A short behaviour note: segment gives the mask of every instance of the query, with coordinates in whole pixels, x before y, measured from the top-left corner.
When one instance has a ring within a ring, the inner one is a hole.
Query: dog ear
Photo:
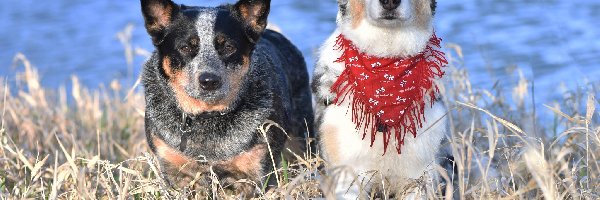
[[[152,38],[154,46],[159,45],[165,35],[165,31],[168,26],[175,18],[179,12],[179,6],[170,0],[141,0],[142,11],[145,21],[145,27]]]
[[[245,30],[251,42],[256,43],[265,29],[267,25],[267,20],[270,10],[270,0],[239,0],[234,6],[234,11],[241,19],[244,24]]]
[[[346,6],[347,5],[349,0],[337,0],[338,5],[341,6]]]
[[[337,0],[337,2],[339,7],[339,11],[343,17],[344,16],[347,14],[347,10],[348,0]]]

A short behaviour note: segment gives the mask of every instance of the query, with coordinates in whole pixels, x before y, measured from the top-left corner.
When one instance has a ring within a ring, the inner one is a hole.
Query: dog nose
[[[382,5],[384,9],[388,10],[392,10],[397,9],[401,2],[401,0],[379,0]]]
[[[200,83],[200,87],[205,90],[212,91],[217,89],[221,87],[221,78],[218,76],[214,74],[208,73],[203,73],[205,74],[201,74],[199,78]]]

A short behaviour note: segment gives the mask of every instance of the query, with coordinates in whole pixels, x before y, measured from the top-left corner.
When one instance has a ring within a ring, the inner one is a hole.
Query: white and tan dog
[[[363,130],[358,130],[352,120],[351,101],[345,101],[340,105],[330,103],[337,95],[330,91],[333,84],[344,70],[345,65],[336,61],[343,53],[336,48],[336,37],[342,34],[355,45],[361,53],[379,57],[408,57],[416,55],[424,50],[433,33],[432,22],[436,4],[436,0],[338,0],[339,10],[337,17],[337,29],[323,45],[320,50],[320,55],[315,68],[313,79],[313,92],[317,103],[316,118],[321,151],[326,160],[334,167],[348,167],[353,173],[343,175],[336,181],[335,194],[338,199],[353,199],[367,197],[371,189],[379,184],[384,183],[398,191],[405,187],[410,181],[424,176],[437,177],[434,169],[440,144],[447,131],[446,109],[441,102],[425,106],[423,126],[417,130],[417,136],[413,137],[408,133],[400,154],[389,150],[384,154],[383,141],[378,137],[373,146],[369,140],[362,137]],[[367,175],[374,171],[379,173],[374,176]]]

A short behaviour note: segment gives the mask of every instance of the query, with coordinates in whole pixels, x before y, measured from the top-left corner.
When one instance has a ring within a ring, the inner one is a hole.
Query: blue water
[[[439,4],[435,24],[438,35],[444,38],[444,43],[455,43],[462,46],[464,55],[463,67],[468,69],[475,87],[491,89],[496,81],[508,90],[518,81],[517,72],[508,70],[518,66],[529,80],[535,81],[536,95],[544,101],[560,94],[557,85],[563,85],[571,89],[592,82],[598,83],[600,75],[600,39],[600,0],[441,0]],[[133,47],[152,51],[152,46],[144,28],[138,0],[119,1],[115,0],[80,0],[76,1],[62,0],[45,1],[33,0],[4,0],[0,10],[0,76],[5,76],[13,82],[15,72],[22,69],[13,67],[13,56],[19,52],[25,54],[40,71],[45,87],[69,86],[71,75],[78,75],[85,85],[92,87],[117,79],[129,83],[137,76],[146,57],[141,55],[136,56],[130,70],[127,64],[124,49],[115,35],[130,24],[134,27],[131,40]],[[311,72],[316,49],[335,28],[335,16],[337,9],[335,0],[273,0],[270,22],[275,24],[303,51]],[[182,0],[178,3],[213,6],[229,1],[224,0],[202,1]]]

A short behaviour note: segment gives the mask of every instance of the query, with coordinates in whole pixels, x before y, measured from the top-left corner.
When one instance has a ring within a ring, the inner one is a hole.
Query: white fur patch
[[[364,20],[357,28],[352,28],[349,26],[344,26],[340,27],[341,31],[361,52],[378,57],[407,57],[415,55],[423,51],[433,32],[432,28],[424,30],[417,27],[407,27],[400,29],[389,29],[372,25]]]
[[[218,59],[218,54],[214,45],[213,41],[215,36],[214,33],[214,29],[216,21],[217,14],[217,10],[210,8],[203,8],[205,9],[201,12],[196,20],[196,27],[198,35],[199,41],[199,49],[200,53],[190,62],[190,67],[194,73],[198,73],[200,71],[207,71],[210,67],[206,65],[216,62],[223,65]]]
[[[404,144],[402,147],[402,154],[397,154],[394,148],[396,144],[392,141],[386,154],[384,154],[383,143],[379,134],[372,148],[370,145],[369,135],[364,141],[362,138],[362,130],[356,130],[354,124],[351,119],[351,115],[348,110],[349,103],[345,103],[339,106],[333,105],[327,107],[324,112],[324,121],[320,127],[328,127],[329,130],[338,130],[334,132],[321,132],[323,138],[331,137],[337,139],[335,145],[327,146],[323,143],[321,143],[323,151],[327,159],[328,154],[335,153],[339,163],[331,163],[335,166],[349,166],[354,174],[348,173],[337,182],[336,188],[336,195],[339,197],[349,197],[354,195],[346,192],[350,187],[350,191],[357,191],[360,187],[356,184],[350,185],[357,175],[360,181],[364,177],[369,180],[372,171],[376,171],[380,174],[373,177],[372,181],[365,183],[364,187],[368,188],[373,184],[381,183],[380,175],[388,179],[395,188],[400,188],[406,185],[412,179],[418,179],[427,173],[431,177],[435,177],[436,172],[432,170],[436,163],[436,155],[441,141],[446,134],[447,126],[445,117],[446,113],[444,106],[438,103],[431,108],[426,108],[423,128],[419,129],[417,137],[407,136]],[[326,134],[332,134],[327,137]]]

